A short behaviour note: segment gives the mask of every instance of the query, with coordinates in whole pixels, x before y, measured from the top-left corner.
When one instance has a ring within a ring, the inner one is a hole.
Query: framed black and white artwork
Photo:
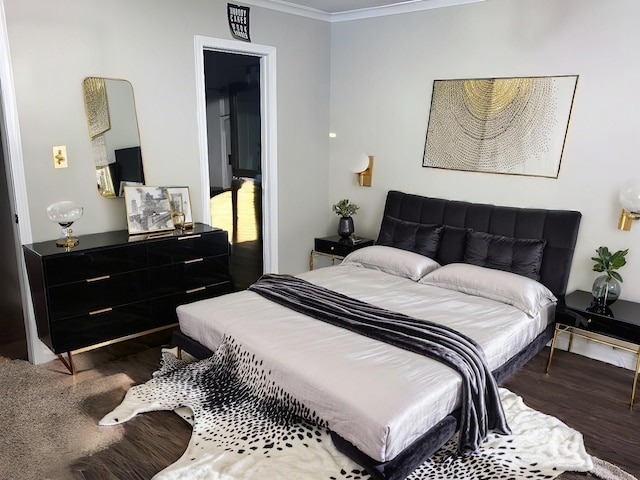
[[[169,199],[166,187],[140,186],[124,186],[126,210],[128,229],[130,235],[174,230]]]

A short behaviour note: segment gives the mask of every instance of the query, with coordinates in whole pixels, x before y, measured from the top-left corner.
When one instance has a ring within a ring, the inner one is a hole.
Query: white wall
[[[78,235],[127,228],[123,201],[102,199],[97,192],[82,96],[82,80],[89,75],[130,80],[134,89],[147,184],[153,185],[179,184],[191,186],[195,221],[202,221],[199,158],[197,132],[194,35],[231,39],[226,14],[227,2],[220,0],[184,0],[180,2],[165,0],[112,0],[105,2],[98,0],[4,0],[23,148],[29,207],[32,221],[33,242],[56,238],[59,228],[47,219],[45,210],[50,203],[67,197],[85,206],[85,216],[73,226]],[[309,247],[293,235],[312,229],[314,217],[320,215],[327,196],[327,188],[330,27],[328,23],[251,6],[251,42],[275,47],[277,52],[279,218],[284,219],[280,232],[281,270],[301,270],[306,263]],[[54,170],[50,148],[55,145],[66,145],[70,168]],[[298,180],[310,172],[315,172],[313,185],[304,185]],[[299,216],[297,207],[302,207],[309,216]]]
[[[194,36],[231,39],[226,12],[227,2],[222,0],[108,0],[4,0],[4,6],[20,128],[32,238],[36,242],[55,239],[60,228],[48,219],[45,212],[48,205],[62,199],[74,200],[85,207],[83,218],[73,225],[74,233],[80,236],[91,233],[127,228],[123,199],[104,199],[98,195],[82,94],[82,80],[89,75],[125,79],[131,82],[135,97],[146,180],[149,185],[188,185],[191,189],[194,221],[203,221],[201,185],[197,130]],[[251,42],[276,48],[277,53],[278,199],[280,271],[301,271],[306,267],[316,219],[321,216],[328,197],[328,158],[330,23],[255,7],[250,7]],[[53,145],[67,145],[68,169],[53,169],[52,150]]]
[[[640,31],[637,26],[640,4],[637,0],[490,0],[476,4],[332,24],[331,91],[331,130],[337,134],[331,146],[329,197],[325,211],[328,234],[338,227],[329,205],[346,196],[362,206],[355,219],[357,233],[375,238],[381,218],[385,193],[390,189],[452,199],[521,206],[580,210],[583,217],[568,290],[589,289],[596,275],[591,258],[600,244],[613,249],[630,248],[627,265],[620,272],[624,278],[622,297],[640,302],[640,221],[628,233],[616,230],[620,209],[616,192],[627,178],[640,178],[640,98],[637,91],[640,84]],[[492,77],[578,74],[579,78],[559,179],[553,179],[448,171],[421,167],[433,80]],[[373,188],[357,187],[356,176],[347,171],[352,158],[361,150],[376,157]],[[630,358],[617,352],[612,354],[627,366]]]

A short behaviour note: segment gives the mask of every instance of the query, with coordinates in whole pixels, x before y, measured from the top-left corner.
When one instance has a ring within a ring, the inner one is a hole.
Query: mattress
[[[249,290],[179,306],[177,310],[181,331],[213,351],[227,335],[233,337],[265,363],[280,386],[328,422],[329,428],[375,460],[386,463],[461,404],[461,383],[459,375],[439,362],[310,318],[271,302]],[[380,307],[449,326],[474,339],[483,349],[490,369],[496,369],[525,347],[546,328],[554,314],[555,303],[547,303],[534,317],[509,304],[484,297],[427,284],[377,270],[342,264],[303,273],[298,277]]]

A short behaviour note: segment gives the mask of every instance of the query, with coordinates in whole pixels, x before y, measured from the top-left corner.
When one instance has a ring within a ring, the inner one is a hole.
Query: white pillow
[[[556,298],[548,288],[534,280],[514,273],[461,263],[453,263],[442,267],[421,279],[420,283],[431,285],[487,298],[511,305],[521,310],[531,317],[537,316],[541,308],[556,300]]]
[[[409,251],[387,246],[374,245],[356,250],[345,257],[341,265],[353,265],[376,270],[417,281],[425,275],[440,267],[436,261],[428,257]]]

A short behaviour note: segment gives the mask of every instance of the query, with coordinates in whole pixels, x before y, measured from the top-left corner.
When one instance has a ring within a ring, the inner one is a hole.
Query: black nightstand
[[[358,249],[375,244],[374,240],[360,237],[354,237],[344,238],[340,236],[332,236],[321,238],[315,238],[314,243],[314,249],[310,252],[309,267],[313,271],[314,256],[319,255],[331,258],[333,264],[336,259],[342,259],[350,253]]]
[[[556,314],[556,324],[547,367],[547,374],[550,369],[558,333],[566,333],[570,335],[568,348],[570,352],[574,335],[613,347],[634,353],[637,358],[631,396],[630,409],[633,408],[638,377],[640,369],[640,304],[630,301],[618,300],[608,307],[595,305],[592,293],[583,291],[575,291],[565,297],[564,303],[558,304]],[[632,343],[636,345],[635,350],[617,341]],[[607,338],[603,339],[588,336],[588,332],[597,334]]]

